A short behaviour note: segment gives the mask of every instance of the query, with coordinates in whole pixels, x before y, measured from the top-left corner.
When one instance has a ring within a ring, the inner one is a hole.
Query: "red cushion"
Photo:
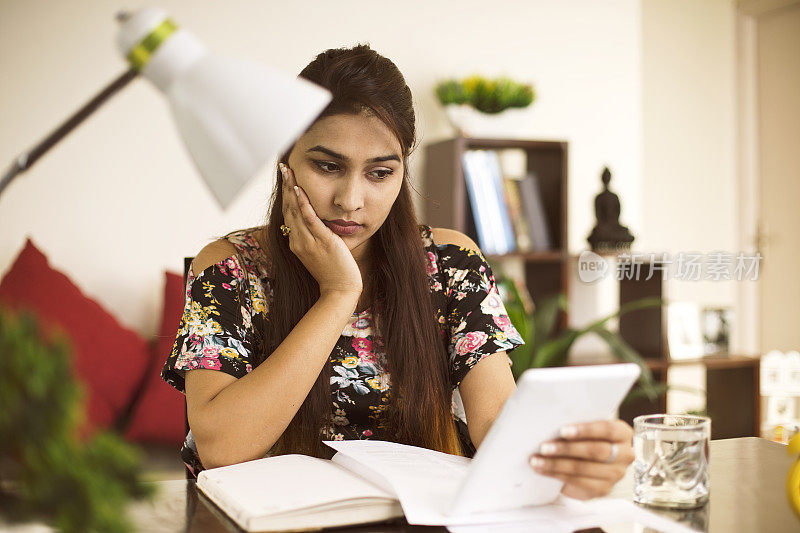
[[[164,302],[159,332],[153,347],[154,352],[144,391],[134,411],[125,436],[130,440],[146,443],[154,443],[178,446],[184,441],[184,396],[161,379],[160,373],[175,340],[183,310],[185,298],[182,276],[166,271],[165,278]]]
[[[37,314],[46,332],[59,326],[72,342],[72,366],[76,378],[83,383],[85,389],[84,402],[86,418],[78,433],[85,438],[98,428],[111,428],[118,416],[122,414],[142,380],[150,355],[147,343],[136,332],[124,327],[95,301],[86,296],[67,276],[51,267],[46,257],[28,238],[23,249],[0,284],[0,302],[15,310],[27,309]]]

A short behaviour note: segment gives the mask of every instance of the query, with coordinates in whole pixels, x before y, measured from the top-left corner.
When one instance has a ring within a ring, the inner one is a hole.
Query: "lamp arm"
[[[140,73],[132,67],[113,81],[93,98],[79,109],[54,131],[30,150],[19,155],[0,179],[0,196],[14,178],[31,167],[39,158],[68,134],[89,116],[109,98],[135,78]]]

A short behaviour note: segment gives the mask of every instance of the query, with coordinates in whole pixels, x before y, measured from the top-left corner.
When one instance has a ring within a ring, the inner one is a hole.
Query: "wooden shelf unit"
[[[760,386],[760,357],[744,355],[721,354],[688,360],[648,360],[647,364],[657,382],[666,383],[669,369],[682,366],[697,365],[703,366],[705,371],[706,409],[707,414],[712,420],[712,439],[719,439],[760,436],[761,405]],[[620,410],[620,418],[630,423],[637,415],[667,412],[666,396],[662,395],[658,401],[638,400],[622,406]]]
[[[553,249],[539,252],[514,252],[502,256],[488,255],[487,260],[492,261],[512,257],[521,259],[524,265],[526,283],[534,301],[561,293],[569,294],[567,231],[567,191],[568,146],[566,142],[510,139],[480,139],[458,137],[426,145],[425,150],[426,201],[422,219],[433,227],[444,227],[461,231],[475,241],[479,242],[463,173],[462,156],[467,149],[487,149],[498,150],[511,148],[524,150],[527,157],[527,170],[535,173],[539,181],[539,186]],[[567,313],[561,313],[558,328],[562,330],[568,325]]]

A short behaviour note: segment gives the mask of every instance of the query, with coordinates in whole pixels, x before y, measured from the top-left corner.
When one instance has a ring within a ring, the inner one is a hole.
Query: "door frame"
[[[800,4],[800,0],[738,0],[736,18],[736,49],[737,123],[738,215],[737,240],[739,251],[749,254],[758,251],[756,243],[760,215],[759,136],[757,45],[758,17]],[[759,282],[742,281],[737,283],[736,300],[738,326],[731,341],[737,352],[757,354],[762,352],[760,324],[761,308]]]

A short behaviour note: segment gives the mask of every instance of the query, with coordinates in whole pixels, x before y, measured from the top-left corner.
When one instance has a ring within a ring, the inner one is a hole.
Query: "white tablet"
[[[526,370],[517,382],[517,388],[504,405],[470,464],[467,475],[453,501],[450,514],[468,514],[550,503],[557,497],[564,482],[536,473],[529,464],[530,456],[538,451],[543,442],[556,438],[561,427],[569,424],[611,419],[616,416],[619,405],[640,374],[637,364],[619,364],[533,369]]]

